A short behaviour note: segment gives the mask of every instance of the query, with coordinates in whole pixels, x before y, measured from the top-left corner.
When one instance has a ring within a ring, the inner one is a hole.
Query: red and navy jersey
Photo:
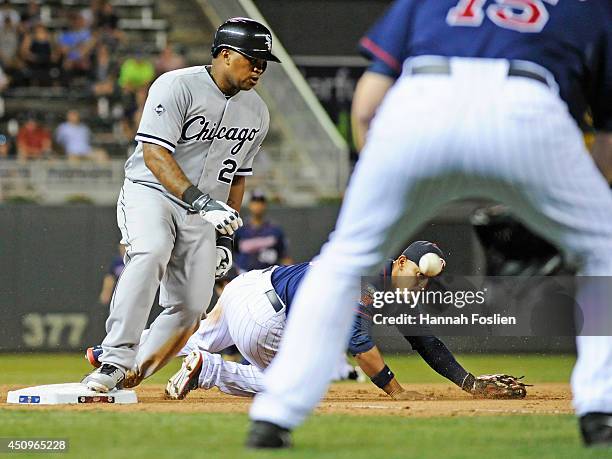
[[[375,346],[371,336],[372,325],[372,305],[371,296],[377,287],[368,283],[364,283],[361,294],[361,299],[355,308],[355,317],[352,328],[350,340],[348,346],[349,351],[354,355],[360,353],[365,352]],[[311,265],[310,261],[298,264],[277,267],[272,273],[271,280],[272,285],[275,291],[278,296],[286,306],[286,314],[288,315],[296,292]],[[384,284],[385,278],[391,273],[391,261],[388,261],[381,273],[381,285]]]
[[[360,42],[361,51],[374,61],[369,70],[396,78],[400,75],[403,63],[407,58],[424,55],[525,60],[541,65],[553,74],[560,88],[560,95],[566,102],[574,118],[580,123],[588,105],[591,109],[594,127],[599,130],[612,131],[612,1],[608,0],[397,0]]]
[[[275,291],[286,307],[286,314],[288,314],[291,305],[296,292],[310,266],[310,262],[277,267],[273,272],[271,278],[272,285]]]

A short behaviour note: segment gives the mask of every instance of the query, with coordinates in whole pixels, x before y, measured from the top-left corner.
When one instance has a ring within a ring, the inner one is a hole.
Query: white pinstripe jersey
[[[220,91],[204,65],[169,72],[162,75],[153,83],[149,91],[136,137],[138,144],[134,154],[128,160],[125,167],[126,177],[134,182],[145,184],[166,191],[143,161],[143,142],[156,144],[168,149],[191,182],[215,199],[226,201],[234,175],[252,175],[252,162],[267,133],[269,125],[269,114],[266,105],[255,91],[241,91],[229,99]]]

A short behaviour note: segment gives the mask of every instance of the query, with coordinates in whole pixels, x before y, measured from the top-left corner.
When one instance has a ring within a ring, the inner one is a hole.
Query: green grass
[[[128,413],[97,412],[17,411],[0,410],[0,431],[2,436],[66,438],[70,441],[70,452],[56,457],[95,458],[234,458],[243,457],[266,458],[386,458],[475,458],[496,457],[519,458],[610,458],[610,451],[586,450],[580,446],[574,418],[570,416],[533,416],[462,418],[435,418],[419,419],[384,417],[344,417],[336,415],[315,416],[295,433],[295,449],[290,452],[246,453],[242,446],[248,423],[245,415],[218,414],[184,414],[168,413],[161,415],[140,412]]]
[[[555,382],[568,382],[575,360],[575,356],[560,355],[519,354],[515,355],[484,355],[470,354],[456,356],[457,360],[469,371],[475,374],[504,373],[520,376],[525,375],[528,382],[532,383]],[[420,357],[413,355],[408,356],[398,355],[385,355],[385,361],[403,383],[424,383],[445,382],[446,380],[431,370],[428,366]]]
[[[0,354],[0,384],[35,385],[77,381],[92,369],[81,355],[73,354]],[[564,355],[542,355],[534,354],[502,355],[470,355],[457,355],[458,361],[469,371],[475,374],[492,373],[507,373],[519,376],[526,375],[526,380],[533,383],[544,382],[568,382],[575,357]],[[407,383],[439,383],[447,381],[431,370],[421,358],[415,355],[396,355],[386,354],[385,359],[400,381]],[[179,367],[179,360],[177,359],[144,383],[164,384],[170,375]]]
[[[316,415],[294,434],[296,446],[291,452],[245,452],[242,445],[248,424],[247,416],[241,414],[167,413],[95,411],[75,411],[36,410],[24,409],[0,410],[0,436],[69,438],[70,452],[52,457],[99,458],[231,458],[245,457],[264,458],[399,458],[438,459],[502,457],[515,458],[610,458],[611,450],[588,450],[581,447],[574,417],[569,415],[506,416],[425,418],[367,417],[332,415]],[[81,356],[60,354],[42,355],[24,355],[0,354],[0,384],[27,385],[75,381],[89,370]],[[474,373],[501,371],[527,375],[529,382],[567,382],[574,359],[568,356],[500,355],[462,355],[457,360]],[[387,356],[387,361],[402,381],[409,383],[444,382],[442,378],[435,374],[419,359],[413,356]],[[163,383],[179,363],[174,361],[169,367],[151,379],[149,383]],[[45,457],[40,454],[19,454],[18,457]]]

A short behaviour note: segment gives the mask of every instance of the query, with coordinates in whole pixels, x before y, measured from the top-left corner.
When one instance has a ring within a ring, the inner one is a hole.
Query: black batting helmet
[[[280,62],[278,58],[271,53],[272,45],[272,36],[270,30],[262,24],[252,19],[248,18],[237,17],[228,19],[216,31],[211,50],[213,57],[216,57],[222,48],[228,48],[236,51],[248,57],[262,59],[269,61]]]

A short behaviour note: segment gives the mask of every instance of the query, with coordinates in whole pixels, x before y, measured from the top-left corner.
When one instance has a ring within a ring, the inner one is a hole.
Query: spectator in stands
[[[102,5],[102,0],[90,0],[89,8],[85,8],[80,11],[80,14],[84,21],[87,28],[92,29],[95,27]]]
[[[0,135],[0,159],[7,159],[9,156],[10,148],[7,137],[1,134]]]
[[[0,0],[0,28],[4,27],[5,23],[5,18],[10,17],[12,24],[18,25],[20,21],[20,16],[17,10],[12,7],[9,0]]]
[[[118,248],[118,253],[112,259],[110,267],[103,280],[103,284],[99,296],[100,303],[104,305],[109,305],[111,300],[115,285],[121,274],[125,266],[124,262],[125,250],[125,246],[119,243]]]
[[[33,30],[34,27],[42,22],[40,7],[39,3],[35,0],[30,0],[27,5],[26,10],[21,14],[20,32],[22,35]]]
[[[168,44],[161,52],[155,62],[155,66],[156,74],[160,75],[166,72],[186,67],[186,62],[184,58],[181,54],[176,53],[172,45]]]
[[[95,26],[99,34],[99,40],[103,43],[110,47],[111,51],[115,51],[124,39],[123,33],[119,27],[119,16],[115,13],[113,4],[106,0],[101,5],[101,9],[97,16]]]
[[[138,89],[134,94],[128,94],[132,97],[124,97],[123,115],[121,119],[121,133],[125,141],[131,142],[135,136],[139,125],[147,95],[147,88],[146,87]]]
[[[0,63],[7,69],[13,69],[18,66],[17,59],[17,55],[19,47],[19,41],[18,24],[13,23],[10,15],[5,15],[3,27],[0,30]]]
[[[60,124],[57,128],[55,134],[55,140],[63,149],[69,161],[77,162],[81,160],[88,160],[93,159],[91,142],[90,144],[91,133],[90,129],[81,121],[79,112],[76,110],[71,110],[67,112],[66,121]]]
[[[155,72],[153,64],[140,53],[137,53],[134,57],[126,59],[120,67],[119,83],[122,89],[130,93],[136,93],[139,89],[147,87],[153,80],[155,76]]]
[[[48,129],[39,123],[34,115],[29,115],[25,122],[20,128],[17,135],[17,160],[24,161],[36,159],[41,159],[49,156],[51,152],[51,135]]]
[[[116,63],[107,45],[101,42],[96,49],[94,71],[93,75],[96,82],[107,80],[114,72],[116,75]]]
[[[68,78],[78,75],[85,75],[91,70],[92,60],[92,53],[95,47],[95,39],[90,29],[86,27],[85,21],[81,15],[77,13],[72,13],[69,18],[70,26],[68,30],[61,33],[59,39],[59,44],[61,48],[63,59],[63,66]]]
[[[0,94],[8,87],[10,80],[9,78],[3,70],[2,66],[0,66]]]
[[[97,97],[110,96],[117,92],[117,86],[118,66],[114,57],[111,53],[107,45],[100,43],[95,56],[95,61],[93,74],[94,78],[93,87],[93,92]]]
[[[46,86],[59,78],[59,70],[57,66],[59,54],[58,50],[47,28],[41,24],[37,24],[31,33],[26,34],[21,45],[21,56],[25,65],[25,74],[31,85]]]
[[[244,272],[256,269],[263,269],[276,264],[289,264],[293,261],[287,254],[287,242],[282,228],[266,219],[267,203],[266,197],[261,191],[254,191],[251,195],[249,205],[249,220],[235,233],[234,246],[235,253],[234,260],[235,264],[240,272]]]

